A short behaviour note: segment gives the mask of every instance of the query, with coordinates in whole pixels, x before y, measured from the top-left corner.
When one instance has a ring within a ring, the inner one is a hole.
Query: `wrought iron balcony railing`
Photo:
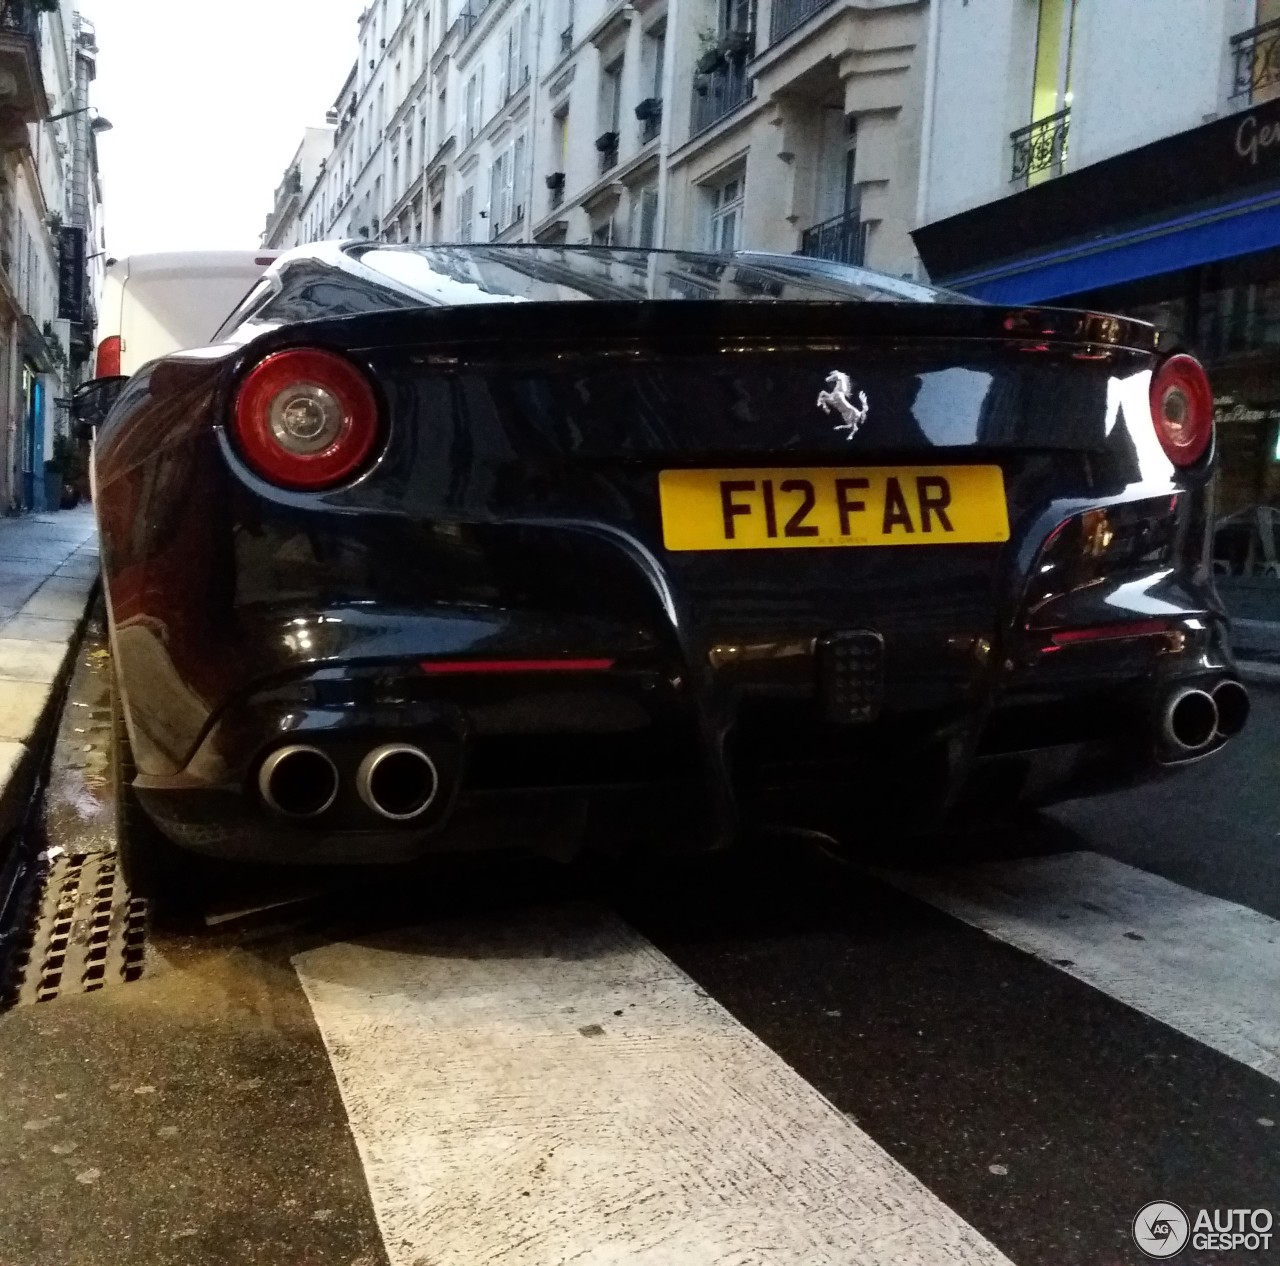
[[[773,0],[770,25],[770,44],[777,43],[810,18],[830,5],[834,0]]]
[[[662,111],[662,103],[660,98],[647,98],[636,107],[635,113],[641,124],[640,135],[640,141],[642,145],[658,138],[661,129]]]
[[[802,232],[800,255],[854,265],[862,265],[865,256],[866,228],[860,218],[860,207],[853,207]]]
[[[1237,34],[1230,39],[1230,50],[1233,66],[1232,101],[1250,104],[1261,95],[1267,98],[1275,95],[1280,81],[1280,18]]]
[[[1012,155],[1011,170],[1011,182],[1022,182],[1042,173],[1061,174],[1067,154],[1070,112],[1069,108],[1040,120],[1011,134]]]
[[[602,176],[617,165],[619,157],[619,145],[620,137],[618,131],[611,131],[602,134],[596,141],[596,147],[600,156],[600,172]]]
[[[29,36],[38,43],[40,38],[40,12],[33,0],[0,0],[0,32],[9,32]]]
[[[696,76],[692,106],[691,135],[696,135],[710,127],[752,97],[751,81],[745,73],[745,60],[730,59],[720,69]]]

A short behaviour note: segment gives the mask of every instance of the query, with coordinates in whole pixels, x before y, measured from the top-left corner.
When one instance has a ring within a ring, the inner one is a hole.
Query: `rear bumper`
[[[1219,741],[1188,757],[1162,750],[1155,718],[1171,691],[1184,685],[1209,687],[1234,675],[1224,620],[1205,610],[1172,615],[1123,637],[1050,647],[1045,638],[1026,635],[997,650],[981,638],[948,649],[956,663],[933,657],[906,666],[890,657],[877,715],[863,724],[831,721],[813,655],[782,656],[775,664],[706,668],[655,659],[582,675],[424,678],[416,661],[316,669],[226,707],[180,774],[140,777],[136,787],[147,810],[176,842],[203,854],[284,862],[338,863],[402,861],[428,853],[518,847],[560,853],[582,844],[658,849],[714,846],[748,826],[777,822],[842,833],[864,826],[910,832],[933,829],[954,818],[1019,803],[1038,804],[1128,786],[1214,753]],[[430,752],[442,771],[442,788],[429,813],[403,825],[380,820],[355,794],[355,774],[365,752],[386,741],[412,743]],[[264,758],[284,742],[313,744],[331,756],[339,772],[340,791],[330,811],[303,823],[268,810],[256,788]]]

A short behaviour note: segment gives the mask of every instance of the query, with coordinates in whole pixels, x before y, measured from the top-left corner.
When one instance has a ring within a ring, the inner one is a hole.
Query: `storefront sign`
[[[1255,113],[1250,113],[1241,120],[1236,130],[1235,139],[1235,151],[1238,156],[1247,160],[1254,166],[1258,165],[1260,156],[1271,157],[1266,152],[1276,145],[1280,144],[1280,122],[1264,122],[1260,123]]]
[[[59,318],[82,324],[85,317],[84,293],[85,287],[85,229],[77,226],[63,226],[59,233]]]
[[[1090,241],[1136,224],[1151,226],[1214,200],[1235,199],[1274,185],[1280,177],[1280,97],[1063,174],[1029,188],[911,231],[912,237],[932,278],[952,279],[982,267],[1032,252],[1059,249],[1065,243]]]

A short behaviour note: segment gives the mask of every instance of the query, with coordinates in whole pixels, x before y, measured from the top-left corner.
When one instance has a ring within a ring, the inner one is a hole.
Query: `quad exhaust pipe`
[[[435,799],[439,789],[439,774],[434,762],[420,747],[402,743],[391,743],[375,748],[363,758],[357,771],[356,787],[361,800],[374,812],[388,820],[402,822],[414,819],[426,812]]]
[[[269,755],[260,768],[258,780],[259,789],[265,803],[274,811],[286,817],[304,819],[317,817],[332,805],[337,796],[339,783],[338,771],[332,759],[318,748],[306,745],[290,745],[278,749]]]
[[[1180,687],[1167,697],[1161,713],[1161,737],[1166,748],[1177,757],[1188,757],[1203,752],[1216,743],[1233,737],[1242,731],[1249,717],[1250,705],[1248,692],[1238,680],[1224,679],[1211,689],[1195,687]]]

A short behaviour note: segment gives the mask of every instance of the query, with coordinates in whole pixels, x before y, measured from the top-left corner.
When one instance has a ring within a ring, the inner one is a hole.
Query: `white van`
[[[98,330],[98,342],[94,378],[131,375],[147,362],[175,351],[205,345],[278,254],[276,251],[253,251],[176,252],[135,255],[112,261],[105,270]]]

